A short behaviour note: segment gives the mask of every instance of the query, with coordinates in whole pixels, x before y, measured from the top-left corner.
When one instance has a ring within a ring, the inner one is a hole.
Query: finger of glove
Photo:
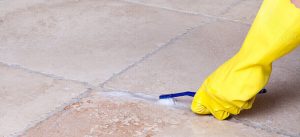
[[[203,87],[201,87],[197,92],[194,97],[191,107],[191,109],[194,113],[199,114],[211,114],[209,110],[204,106],[201,104],[200,94],[201,94]]]
[[[229,117],[230,115],[230,113],[222,110],[218,110],[220,111],[213,111],[211,112],[213,116],[219,120],[223,120]]]
[[[202,105],[201,104],[200,100],[196,98],[195,97],[192,103],[191,108],[191,109],[194,113],[199,114],[211,114],[209,110],[205,107]]]
[[[219,104],[205,92],[200,89],[195,96],[191,107],[193,112],[199,114],[211,114],[215,117],[220,120],[223,120],[230,116],[230,113],[224,110],[226,109],[222,107],[223,106]]]

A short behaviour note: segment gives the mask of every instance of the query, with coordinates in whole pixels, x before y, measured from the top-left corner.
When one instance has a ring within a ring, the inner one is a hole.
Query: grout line
[[[58,80],[67,81],[83,85],[83,87],[84,85],[86,90],[82,92],[82,93],[75,97],[70,99],[70,101],[66,102],[55,108],[49,112],[45,114],[46,116],[31,122],[22,131],[14,133],[12,133],[8,136],[16,137],[14,136],[19,136],[24,134],[29,130],[34,127],[46,120],[50,118],[54,115],[60,112],[63,112],[65,107],[77,102],[78,102],[83,98],[88,97],[90,94],[96,87],[92,85],[87,82],[84,82],[76,80],[67,79],[63,77],[51,74],[49,74],[32,70],[31,70],[20,65],[13,64],[9,64],[2,62],[0,62],[0,65],[2,65],[12,69],[15,69],[24,71],[27,73],[29,73],[44,76],[48,78],[53,78],[51,79]]]
[[[68,81],[76,83],[81,84],[89,88],[93,88],[95,87],[91,84],[87,82],[75,80],[65,78],[61,76],[59,76],[52,74],[45,73],[29,69],[17,64],[10,64],[2,62],[0,62],[0,65],[3,65],[8,67],[9,68],[17,69],[20,70],[24,71],[28,73],[40,75],[50,78],[57,80],[61,80]]]
[[[255,129],[259,129],[270,133],[273,133],[286,136],[291,137],[297,137],[300,135],[298,134],[299,135],[295,134],[287,133],[287,132],[280,129],[276,129],[267,127],[262,124],[257,123],[257,124],[254,123],[250,121],[246,120],[242,120],[238,118],[233,117],[229,120],[228,121],[235,123],[239,123],[244,125],[248,127],[251,127]]]
[[[155,105],[163,105],[165,104],[160,104],[158,96],[147,94],[146,94],[143,92],[133,92],[125,90],[119,90],[104,88],[102,88],[102,92],[97,92],[98,94],[106,96],[124,96],[132,98],[140,99],[146,101],[150,102],[148,103],[153,103]],[[178,103],[178,102],[172,105],[167,105],[166,107],[178,109],[189,109],[189,103],[187,108],[185,103]]]
[[[182,33],[177,35],[169,40],[164,44],[163,44],[149,53],[146,54],[141,58],[135,62],[131,64],[119,72],[114,74],[109,78],[103,82],[99,84],[99,87],[104,88],[105,85],[113,79],[118,76],[121,75],[129,70],[134,67],[143,62],[160,51],[165,48],[170,46],[171,45],[179,39],[186,35],[192,31],[197,28],[208,24],[212,22],[207,22],[209,23],[206,23],[194,26],[187,29],[186,31]]]
[[[154,8],[161,9],[174,12],[184,14],[192,15],[197,16],[201,16],[210,18],[223,21],[227,21],[239,23],[247,25],[251,25],[251,23],[244,22],[240,20],[230,19],[225,17],[221,17],[213,15],[202,13],[190,11],[182,10],[175,9],[167,7],[162,7],[152,4],[145,4],[140,2],[136,2],[128,0],[119,0],[121,1],[133,4],[142,5],[142,6]]]
[[[129,97],[133,97],[141,99],[152,102],[156,102],[158,98],[155,97],[155,96],[143,93],[144,92],[134,92],[126,90],[118,90],[106,88],[102,88],[102,91],[97,93],[104,93],[108,94],[112,93],[116,93],[120,94],[121,92],[121,94]]]
[[[71,82],[83,85],[83,87],[84,85],[86,90],[82,92],[82,93],[75,97],[70,99],[70,101],[64,103],[50,111],[49,113],[45,114],[46,116],[31,122],[21,131],[13,133],[12,132],[9,136],[15,137],[23,135],[29,130],[34,127],[38,125],[44,121],[50,118],[54,115],[60,112],[63,112],[65,107],[77,102],[78,102],[83,98],[88,97],[92,90],[96,87],[92,85],[87,82],[84,82],[76,80],[67,79],[61,76],[54,75],[32,70],[24,67],[20,65],[14,64],[9,64],[2,62],[0,62],[0,65],[2,65],[12,69],[15,69],[19,70],[24,71],[27,73],[34,74],[42,76],[56,80],[68,81]]]
[[[244,0],[240,0],[231,4],[220,13],[220,15],[223,15],[227,13],[233,8],[237,6],[243,2],[244,2]]]
[[[210,16],[212,15],[204,14],[200,13],[191,11],[180,10],[166,7],[161,7],[154,4],[147,4],[140,2],[136,2],[128,0],[119,0],[130,4],[142,5],[140,6],[142,6],[154,8],[161,9],[165,10],[179,13],[183,14],[194,15],[198,16],[199,15],[205,15]]]

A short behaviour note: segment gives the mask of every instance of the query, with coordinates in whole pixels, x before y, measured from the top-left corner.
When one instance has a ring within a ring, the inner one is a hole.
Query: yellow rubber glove
[[[198,114],[213,114],[217,119],[222,120],[226,118],[231,114],[238,115],[242,109],[250,109],[257,93],[267,84],[272,68],[272,62],[293,50],[300,44],[300,9],[296,8],[294,4],[292,4],[290,0],[264,0],[264,1],[250,30],[239,52],[233,57],[221,66],[205,80],[203,84],[197,92],[191,106],[192,111]]]

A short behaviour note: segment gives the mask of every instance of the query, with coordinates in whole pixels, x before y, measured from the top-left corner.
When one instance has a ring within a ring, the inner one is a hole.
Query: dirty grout
[[[176,12],[178,13],[191,15],[198,16],[208,17],[209,18],[218,20],[223,21],[227,21],[239,23],[247,25],[251,25],[251,23],[244,22],[240,20],[236,20],[223,17],[216,16],[203,13],[189,11],[181,10],[165,7],[161,7],[156,5],[150,4],[146,4],[138,2],[135,2],[127,0],[119,0],[121,1],[133,4],[136,4],[144,6],[149,7],[160,9],[166,10],[169,11]],[[229,8],[231,8],[230,6]]]

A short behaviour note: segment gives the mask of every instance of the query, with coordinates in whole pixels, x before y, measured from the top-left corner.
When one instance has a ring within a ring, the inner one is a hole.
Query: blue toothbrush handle
[[[159,96],[159,99],[176,98],[174,97],[186,96],[195,97],[193,96],[197,93],[195,92],[190,91],[186,91],[184,92],[175,93],[169,94],[164,94]],[[263,94],[267,92],[267,90],[266,89],[262,89],[258,94]]]
[[[176,93],[168,94],[160,95],[159,98],[160,99],[172,98],[176,97],[185,96],[189,96],[194,97],[194,96],[196,92],[188,91],[184,92]]]

